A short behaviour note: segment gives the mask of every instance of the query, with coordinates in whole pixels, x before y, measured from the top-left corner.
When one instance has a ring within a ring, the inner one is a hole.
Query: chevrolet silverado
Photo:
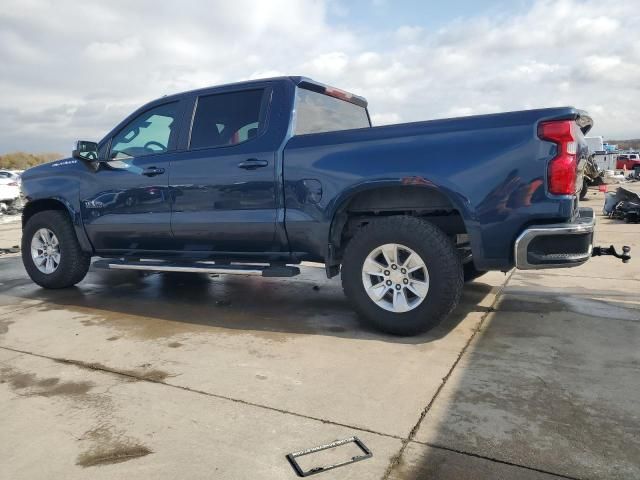
[[[593,249],[594,212],[580,207],[576,193],[582,186],[582,170],[589,153],[584,138],[593,122],[583,110],[561,107],[372,127],[365,98],[301,77],[282,77],[218,86],[164,97],[148,103],[120,122],[100,142],[78,141],[71,158],[38,166],[24,173],[22,187],[27,203],[23,213],[22,260],[31,279],[45,288],[66,288],[83,280],[94,256],[101,257],[93,266],[112,269],[194,272],[293,277],[302,261],[323,262],[329,278],[340,273],[344,291],[358,313],[377,328],[393,334],[409,335],[424,331],[448,315],[458,304],[464,282],[491,270],[554,268],[582,265],[594,254],[613,254],[627,261],[628,249],[620,256],[612,249]]]

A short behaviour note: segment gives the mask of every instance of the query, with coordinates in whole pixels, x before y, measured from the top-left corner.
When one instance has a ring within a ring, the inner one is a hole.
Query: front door
[[[107,160],[98,164],[97,170],[91,173],[81,187],[80,198],[82,216],[88,236],[98,253],[135,253],[145,251],[171,250],[173,246],[170,225],[171,203],[169,192],[169,177],[170,165],[177,142],[181,108],[181,102],[177,101],[155,106],[136,116],[115,134],[111,140]]]
[[[276,211],[276,174],[275,147],[271,144],[273,140],[265,130],[270,91],[267,87],[248,90],[202,95],[195,100],[195,111],[187,148],[172,164],[170,182],[174,204],[171,220],[171,228],[179,250],[191,252],[234,254],[242,256],[277,250],[275,239]]]

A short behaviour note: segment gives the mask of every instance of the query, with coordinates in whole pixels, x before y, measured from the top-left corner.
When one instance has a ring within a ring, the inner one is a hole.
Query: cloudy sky
[[[590,111],[597,124],[592,133],[611,138],[640,138],[640,0],[450,0],[446,1],[332,0],[134,1],[1,0],[0,21],[0,153],[18,150],[68,152],[75,138],[98,140],[116,123],[142,103],[163,95],[237,80],[285,74],[301,74],[367,96],[375,124],[378,124],[570,104]]]

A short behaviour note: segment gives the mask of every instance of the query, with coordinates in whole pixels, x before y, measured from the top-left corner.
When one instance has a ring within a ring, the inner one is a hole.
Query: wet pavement
[[[165,478],[284,479],[297,477],[284,456],[288,453],[356,435],[374,452],[370,459],[318,474],[318,479],[465,479],[640,478],[640,300],[640,260],[624,266],[610,258],[594,259],[585,266],[568,270],[488,274],[467,286],[459,309],[444,323],[425,335],[409,338],[389,337],[365,328],[349,308],[337,279],[326,280],[323,269],[304,266],[302,276],[286,279],[92,271],[75,289],[45,291],[30,283],[17,256],[0,257],[0,445],[0,477],[13,479],[54,478]],[[631,245],[637,252],[640,227],[599,218],[598,240]]]
[[[20,217],[16,216],[0,215],[0,254],[1,256],[6,249],[9,249],[20,244]]]

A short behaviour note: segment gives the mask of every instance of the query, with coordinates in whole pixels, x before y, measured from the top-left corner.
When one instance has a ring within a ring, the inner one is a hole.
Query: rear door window
[[[196,109],[191,132],[190,149],[213,148],[235,145],[248,141],[258,136],[264,126],[261,113],[263,103],[264,89],[255,89],[236,92],[224,93],[202,96],[198,98]]]

